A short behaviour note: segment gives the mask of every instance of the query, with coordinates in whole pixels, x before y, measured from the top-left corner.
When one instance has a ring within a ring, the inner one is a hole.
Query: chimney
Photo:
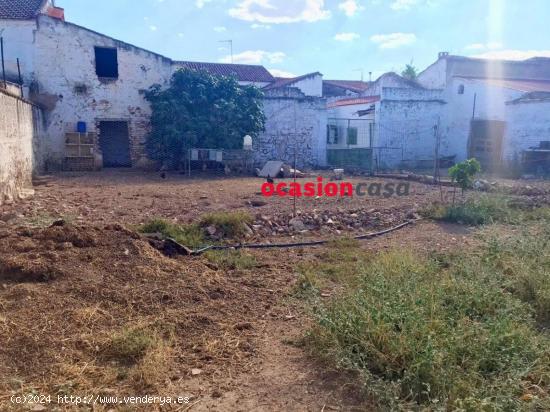
[[[64,9],[53,5],[48,8],[47,13],[48,16],[64,21],[65,21]]]
[[[447,57],[449,56],[449,52],[439,52],[438,57],[438,59],[442,59]]]

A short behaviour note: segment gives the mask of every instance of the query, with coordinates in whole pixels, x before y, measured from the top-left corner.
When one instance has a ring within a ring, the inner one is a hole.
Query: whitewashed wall
[[[327,123],[325,99],[294,96],[295,97],[275,96],[271,95],[264,98],[264,109],[267,120],[266,129],[254,142],[255,161],[259,166],[270,160],[281,160],[293,165],[296,152],[297,164],[299,168],[308,168],[326,165],[326,131]]]
[[[507,107],[508,126],[504,142],[504,151],[503,156],[506,161],[513,163],[521,159],[521,153],[525,150],[534,147],[538,147],[541,141],[550,141],[550,100],[544,100],[540,101],[526,101],[508,104]]]
[[[34,165],[34,159],[33,142],[41,136],[40,126],[41,122],[39,110],[34,106],[15,96],[0,90],[0,205],[6,202],[14,201],[32,194],[32,176]]]
[[[322,97],[323,93],[323,78],[321,74],[317,75],[311,76],[296,82],[292,84],[292,87],[297,88],[306,96],[315,97]]]

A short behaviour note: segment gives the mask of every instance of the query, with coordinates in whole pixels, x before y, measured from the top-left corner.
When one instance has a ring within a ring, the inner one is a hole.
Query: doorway
[[[484,171],[497,172],[502,164],[503,141],[506,128],[506,122],[493,120],[472,120],[471,125],[470,138],[468,148],[468,154],[469,158],[476,158],[480,163]]]
[[[130,152],[129,128],[127,121],[100,121],[99,126],[99,143],[103,158],[103,166],[108,168],[111,167],[115,168],[128,167],[132,167]]]

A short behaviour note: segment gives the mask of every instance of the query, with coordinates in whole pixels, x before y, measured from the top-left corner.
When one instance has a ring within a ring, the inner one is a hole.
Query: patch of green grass
[[[105,351],[108,357],[122,363],[134,363],[141,359],[152,348],[158,343],[157,337],[146,330],[138,328],[139,329],[128,329],[112,336],[106,346]]]
[[[215,212],[204,215],[200,220],[199,225],[202,227],[214,226],[221,235],[225,238],[238,238],[243,236],[246,232],[246,225],[249,225],[253,223],[253,218],[248,213],[241,211],[237,211],[233,212]]]
[[[209,251],[205,253],[205,257],[219,268],[225,270],[246,270],[258,267],[258,263],[254,255],[238,250],[225,250],[223,251]]]
[[[315,325],[309,333],[307,341],[313,353],[333,365],[356,372],[364,385],[365,391],[381,409],[400,410],[420,409],[477,411],[482,410],[545,410],[550,407],[550,338],[538,322],[546,318],[550,285],[550,227],[513,237],[504,242],[490,241],[475,254],[456,254],[429,259],[400,251],[371,256],[365,264],[357,267],[356,279],[342,283],[346,291],[329,302],[315,301]],[[338,270],[338,262],[328,263]]]
[[[522,217],[522,213],[518,210],[510,206],[510,199],[503,196],[483,195],[474,199],[470,199],[462,203],[451,205],[433,205],[423,210],[422,214],[426,217],[453,223],[457,223],[475,226],[494,223],[518,223]]]
[[[204,246],[206,242],[202,228],[195,224],[183,225],[175,224],[163,219],[154,219],[139,227],[138,231],[142,233],[158,233],[167,238],[171,238],[183,245],[193,248]]]

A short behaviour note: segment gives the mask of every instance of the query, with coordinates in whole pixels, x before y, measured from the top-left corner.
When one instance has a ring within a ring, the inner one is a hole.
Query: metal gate
[[[481,163],[483,170],[490,171],[495,171],[501,166],[502,162],[503,139],[506,128],[506,122],[493,120],[472,120],[471,123],[470,137],[468,147],[468,157],[475,158]]]
[[[132,165],[130,151],[129,131],[128,122],[124,121],[100,121],[99,126],[100,133],[99,136],[99,144],[103,157],[103,167],[131,167]]]

